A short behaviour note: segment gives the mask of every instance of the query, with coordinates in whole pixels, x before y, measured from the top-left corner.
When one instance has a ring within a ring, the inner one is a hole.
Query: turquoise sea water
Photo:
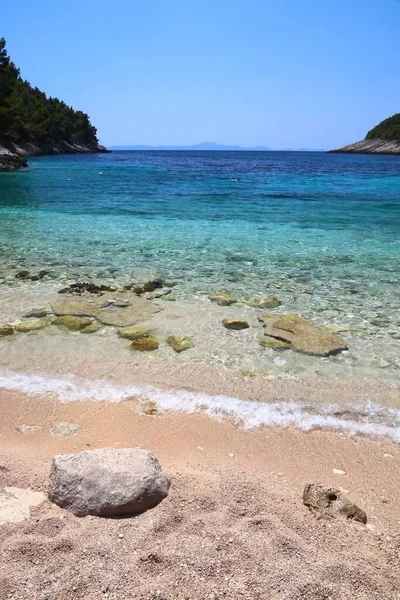
[[[400,157],[277,152],[116,152],[102,155],[31,158],[28,170],[0,176],[0,277],[23,268],[31,270],[50,267],[58,274],[65,272],[76,278],[131,280],[142,272],[180,281],[187,294],[201,286],[217,286],[250,293],[265,293],[270,286],[289,279],[296,285],[311,286],[321,297],[339,293],[367,297],[374,302],[388,297],[392,301],[398,291],[398,270],[400,262]]]

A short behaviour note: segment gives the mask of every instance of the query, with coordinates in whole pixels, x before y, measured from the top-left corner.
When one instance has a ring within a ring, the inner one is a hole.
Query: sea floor
[[[158,350],[142,353],[131,349],[129,340],[118,338],[118,327],[106,326],[91,334],[63,330],[53,325],[28,333],[18,333],[0,338],[0,385],[7,389],[26,392],[55,394],[63,401],[86,399],[118,401],[135,396],[154,401],[167,410],[205,411],[217,418],[228,417],[245,427],[266,425],[297,426],[303,428],[328,427],[353,433],[384,435],[396,441],[400,440],[400,342],[385,326],[372,325],[353,313],[330,312],[330,317],[311,308],[296,312],[296,303],[283,300],[282,305],[270,312],[298,314],[318,326],[333,325],[340,329],[339,335],[348,343],[348,350],[332,356],[311,356],[291,350],[279,351],[263,347],[258,343],[265,333],[258,317],[264,310],[252,308],[240,302],[229,306],[219,306],[208,299],[208,289],[191,300],[179,299],[179,288],[175,287],[168,295],[147,301],[154,313],[141,320],[140,325],[150,325],[160,343]],[[51,312],[51,304],[72,296],[58,293],[69,281],[27,282],[0,286],[0,325],[17,324],[31,309],[46,308]],[[193,347],[178,354],[165,342],[170,335],[191,336]],[[226,319],[244,319],[250,327],[239,331],[227,330],[221,322]],[[115,294],[128,300],[135,294],[127,290]]]

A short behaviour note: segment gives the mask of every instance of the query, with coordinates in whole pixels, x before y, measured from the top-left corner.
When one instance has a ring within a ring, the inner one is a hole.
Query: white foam
[[[46,376],[16,372],[8,370],[0,370],[0,387],[7,390],[25,393],[31,395],[54,395],[63,403],[78,401],[95,401],[119,402],[128,398],[133,398],[141,402],[148,400],[155,401],[164,411],[183,411],[190,413],[202,411],[210,417],[220,420],[227,418],[232,419],[246,429],[264,426],[295,427],[307,431],[318,428],[340,431],[352,435],[358,434],[373,436],[386,437],[400,444],[400,410],[382,407],[367,401],[363,406],[357,405],[352,408],[357,419],[342,418],[336,414],[341,409],[336,405],[324,405],[308,408],[296,401],[265,403],[248,401],[221,395],[211,395],[184,390],[165,390],[150,386],[126,385],[117,385],[104,380],[90,380],[73,375],[57,376]]]

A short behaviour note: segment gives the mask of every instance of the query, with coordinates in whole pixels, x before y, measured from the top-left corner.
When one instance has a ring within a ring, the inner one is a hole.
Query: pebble
[[[339,475],[346,475],[346,472],[345,471],[340,469],[335,469],[334,467],[333,472],[334,474]]]

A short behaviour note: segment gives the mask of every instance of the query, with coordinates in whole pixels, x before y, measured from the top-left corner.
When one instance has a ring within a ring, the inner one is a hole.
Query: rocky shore
[[[86,143],[50,142],[40,144],[29,143],[20,145],[14,144],[9,144],[5,147],[0,145],[0,172],[5,171],[11,171],[27,167],[28,165],[26,158],[32,156],[36,156],[64,154],[104,153],[109,151],[105,147],[99,144]]]
[[[329,151],[332,153],[351,153],[374,154],[379,154],[400,155],[400,142],[393,140],[386,140],[374,139],[372,140],[365,140],[344,146],[345,147]]]

